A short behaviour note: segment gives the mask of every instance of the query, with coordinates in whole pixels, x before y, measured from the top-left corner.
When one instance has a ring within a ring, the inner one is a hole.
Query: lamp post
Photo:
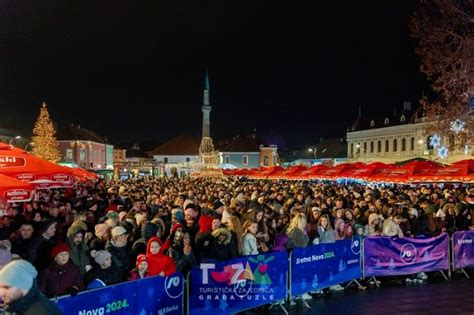
[[[309,147],[308,152],[312,152],[314,156],[314,159],[317,159],[317,147],[312,147],[314,148],[310,148]]]
[[[364,154],[364,163],[367,163],[366,151],[363,147],[362,148],[360,144],[358,144],[357,143],[356,148],[359,149],[359,158],[361,153],[360,152],[361,150]]]
[[[420,157],[423,157],[423,145],[424,141],[421,139],[419,140],[418,141],[419,149],[419,153]]]

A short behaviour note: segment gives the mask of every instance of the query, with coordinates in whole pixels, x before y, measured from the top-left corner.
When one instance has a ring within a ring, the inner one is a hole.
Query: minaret
[[[202,137],[210,137],[210,114],[212,107],[210,106],[209,95],[210,88],[209,85],[209,81],[208,72],[206,71],[205,85],[204,89],[203,100],[203,106],[201,107],[203,115],[202,126]]]

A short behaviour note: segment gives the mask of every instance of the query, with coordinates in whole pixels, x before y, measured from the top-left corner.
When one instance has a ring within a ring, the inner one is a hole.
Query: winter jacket
[[[259,254],[257,244],[257,240],[255,236],[253,234],[249,233],[245,233],[243,236],[242,249],[242,255],[244,256],[255,255]]]
[[[323,226],[318,226],[319,242],[320,243],[334,243],[336,239],[336,234],[334,230],[332,229],[327,230],[322,227]]]
[[[393,218],[388,218],[388,219],[384,221],[383,228],[383,235],[393,237],[391,236],[396,236],[400,237],[400,238],[404,236],[399,224],[395,223],[392,219]]]
[[[133,263],[135,259],[133,252],[130,245],[128,244],[122,247],[117,247],[112,240],[107,244],[106,249],[112,254],[112,267],[118,272],[122,274],[122,280],[126,279],[129,271],[133,268]]]
[[[228,260],[234,258],[232,251],[231,244],[231,234],[229,230],[225,228],[218,228],[212,232],[212,236],[214,237],[214,241],[212,247],[212,258],[213,258],[219,261]],[[226,238],[221,244],[218,240],[219,235],[224,235]]]
[[[96,265],[90,271],[86,273],[85,280],[86,285],[93,280],[98,279],[102,280],[106,285],[111,285],[122,281],[123,280],[122,275],[122,273],[118,272],[112,266],[108,268],[102,269],[100,266]]]
[[[69,246],[70,250],[70,259],[75,265],[79,267],[82,276],[84,276],[86,271],[85,270],[86,265],[91,265],[91,263],[89,255],[89,249],[87,245],[83,242],[82,241],[79,245],[75,245],[71,238],[67,238],[67,245]]]
[[[173,247],[169,248],[169,253],[176,265],[176,270],[182,273],[184,274],[182,275],[187,275],[192,268],[193,267],[198,265],[198,261],[195,256],[193,252],[192,252],[188,255],[184,255],[184,254],[181,248],[180,249]]]
[[[137,280],[143,279],[142,278],[139,273],[137,269],[135,267],[129,274],[128,281],[132,281]],[[147,272],[146,272],[143,277],[144,278],[150,277],[150,274]]]
[[[148,241],[146,254],[149,267],[149,272],[151,276],[159,275],[163,271],[166,277],[172,274],[176,271],[176,265],[172,258],[163,254],[162,249],[156,254],[151,254],[150,247],[151,243],[156,241],[159,242],[161,247],[164,246],[162,242],[158,237],[153,237]]]
[[[4,315],[61,315],[62,313],[56,304],[51,301],[44,296],[40,291],[35,282],[31,288],[26,295],[15,301],[9,304],[5,304]]]
[[[50,254],[52,249],[56,242],[54,238],[48,240],[41,235],[37,235],[30,243],[27,251],[27,255],[26,259],[34,265],[37,270],[42,270],[48,267],[48,266],[52,260]]]
[[[287,233],[288,238],[287,249],[289,249],[305,247],[308,245],[309,239],[308,235],[304,233],[301,229],[297,228],[295,229],[289,233]]]
[[[147,243],[150,238],[156,235],[159,230],[159,228],[157,225],[150,222],[144,223],[141,229],[141,237],[134,242],[132,246],[132,250],[134,251],[135,255],[144,254],[146,253]]]
[[[213,259],[213,252],[212,252],[214,240],[211,233],[199,233],[196,238],[194,249],[195,247],[196,258],[200,261],[202,261],[206,259]]]
[[[75,264],[68,260],[68,263],[64,265],[59,265],[55,262],[52,262],[49,267],[43,270],[40,274],[38,284],[39,289],[48,297],[53,297],[60,296],[71,293],[74,289],[76,293],[84,288],[84,286],[79,268]]]
[[[13,240],[12,243],[12,251],[11,249],[12,254],[16,254],[26,260],[27,256],[28,249],[32,240],[32,238],[26,240],[20,237],[18,238]]]

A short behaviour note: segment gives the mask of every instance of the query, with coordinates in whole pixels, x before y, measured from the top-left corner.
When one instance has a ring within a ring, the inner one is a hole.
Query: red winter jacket
[[[151,276],[159,275],[159,273],[163,271],[166,277],[172,274],[176,271],[176,266],[174,261],[169,257],[163,254],[163,243],[158,237],[153,237],[149,239],[147,245],[147,249],[146,254],[149,267],[148,271]],[[152,242],[158,242],[161,247],[160,251],[156,254],[152,254],[150,251],[150,246]]]

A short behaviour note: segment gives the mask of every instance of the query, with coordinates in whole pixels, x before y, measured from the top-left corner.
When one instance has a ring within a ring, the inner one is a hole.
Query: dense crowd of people
[[[213,179],[191,178],[164,178],[149,180],[134,180],[106,183],[101,181],[77,186],[72,189],[42,191],[33,202],[3,205],[0,227],[0,268],[13,260],[21,259],[30,262],[38,272],[37,283],[39,290],[48,297],[75,294],[79,291],[157,275],[166,276],[178,271],[186,274],[200,262],[213,260],[222,261],[245,255],[252,255],[277,250],[288,250],[313,244],[328,243],[357,236],[434,236],[444,232],[451,234],[456,231],[474,229],[474,188],[463,186],[427,187],[397,186],[375,187],[353,183],[349,184],[252,180],[231,178]]]

